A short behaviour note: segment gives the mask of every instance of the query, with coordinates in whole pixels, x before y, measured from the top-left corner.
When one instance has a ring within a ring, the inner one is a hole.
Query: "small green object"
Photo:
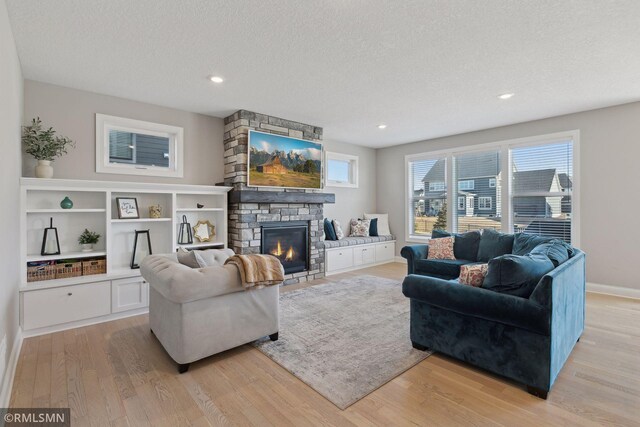
[[[70,200],[68,196],[66,196],[60,203],[61,208],[66,209],[70,209],[73,207],[73,203],[71,199]]]

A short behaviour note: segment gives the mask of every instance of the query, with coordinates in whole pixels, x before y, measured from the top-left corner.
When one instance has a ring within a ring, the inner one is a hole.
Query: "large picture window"
[[[458,232],[491,228],[504,232],[522,232],[558,238],[578,246],[579,240],[577,229],[578,213],[576,207],[578,183],[574,161],[578,145],[578,131],[481,145],[448,151],[407,156],[407,196],[408,202],[407,223],[407,241],[427,240],[435,228]]]

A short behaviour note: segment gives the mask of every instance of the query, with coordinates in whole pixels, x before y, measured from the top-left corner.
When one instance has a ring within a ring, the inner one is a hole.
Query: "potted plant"
[[[89,252],[93,250],[93,245],[98,243],[100,237],[100,234],[85,229],[78,239],[79,244],[80,243],[83,252]]]
[[[34,172],[37,178],[51,178],[53,175],[53,168],[50,164],[54,159],[67,153],[68,147],[75,147],[75,143],[67,137],[56,135],[56,131],[51,127],[47,129],[43,129],[41,120],[38,118],[32,120],[31,125],[23,127],[22,140],[26,153],[32,155],[38,162]]]

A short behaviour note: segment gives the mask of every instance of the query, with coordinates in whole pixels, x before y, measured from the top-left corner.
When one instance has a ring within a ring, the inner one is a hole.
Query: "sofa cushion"
[[[498,232],[493,229],[484,229],[480,239],[478,251],[477,260],[481,262],[488,262],[492,259],[512,252],[514,241],[514,234],[506,234]]]
[[[423,259],[415,262],[415,274],[426,275],[440,278],[451,279],[456,279],[460,274],[460,267],[463,265],[472,263],[468,260],[453,259],[455,260],[445,260]]]
[[[540,244],[550,242],[553,238],[541,236],[536,235],[527,233],[516,233],[514,236],[513,248],[512,249],[512,254],[517,255],[525,255],[531,252],[534,248]]]
[[[429,242],[429,246],[428,259],[432,259],[449,260],[456,259],[454,252],[454,241],[455,237],[452,236],[448,237],[444,237],[433,240]]]
[[[496,292],[508,294],[525,298],[529,297],[542,277],[546,274],[554,269],[554,265],[549,258],[542,254],[531,254],[520,256],[508,254],[490,260],[488,264],[488,271],[483,283],[482,287]]]
[[[325,218],[324,221],[324,226],[325,240],[331,240],[333,241],[338,240],[332,223],[329,219]]]
[[[556,267],[566,261],[570,258],[569,250],[570,246],[564,242],[558,239],[555,239],[549,242],[540,244],[535,247],[530,253],[531,255],[536,254],[541,254],[547,256]]]
[[[455,236],[454,247],[454,254],[457,259],[464,259],[472,261],[477,261],[478,251],[481,235],[479,231],[471,231],[464,233],[457,234],[439,230],[432,230],[432,238],[436,238]]]

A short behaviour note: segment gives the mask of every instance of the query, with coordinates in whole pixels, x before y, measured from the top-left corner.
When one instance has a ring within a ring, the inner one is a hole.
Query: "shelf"
[[[74,285],[125,278],[134,277],[139,277],[141,274],[139,269],[123,269],[116,269],[109,273],[74,277],[70,278],[56,279],[41,281],[24,283],[20,286],[19,291],[30,291],[53,288]]]
[[[177,250],[181,247],[187,249],[191,249],[200,247],[215,246],[224,246],[224,242],[197,242],[199,243],[195,243],[186,245],[176,245],[175,249]]]
[[[44,261],[58,260],[62,259],[85,258],[98,257],[102,256],[106,256],[106,251],[92,251],[90,252],[71,252],[63,253],[59,255],[47,255],[31,254],[27,256],[26,260],[27,262]]]
[[[177,211],[175,212],[189,212],[206,211],[210,212],[215,211],[219,211],[221,212],[225,210],[222,208],[179,208],[175,210]]]
[[[106,209],[71,209],[54,208],[50,209],[28,209],[25,211],[29,214],[41,214],[62,213],[102,213],[106,212]]]
[[[154,222],[167,222],[172,221],[172,218],[139,218],[135,219],[111,219],[111,223],[133,223]]]

